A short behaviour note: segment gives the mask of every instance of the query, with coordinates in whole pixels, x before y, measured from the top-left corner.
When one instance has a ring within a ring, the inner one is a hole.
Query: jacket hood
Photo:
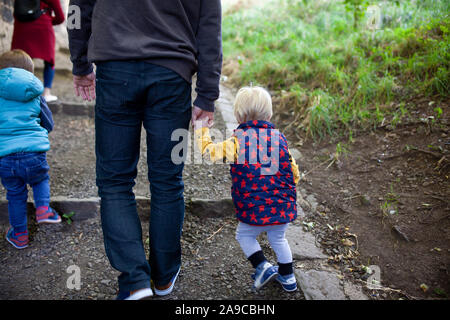
[[[31,73],[23,69],[15,68],[8,68],[0,70],[0,98],[16,101],[22,102],[26,102],[31,100],[41,95],[44,89],[42,82]]]

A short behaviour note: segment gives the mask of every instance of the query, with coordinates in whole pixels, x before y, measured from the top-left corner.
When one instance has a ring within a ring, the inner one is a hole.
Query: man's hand
[[[199,123],[201,123],[202,127],[205,126],[209,127],[209,128],[213,126],[214,122],[214,112],[211,112],[205,111],[196,106],[194,106],[192,113],[192,124],[194,128],[198,128]]]
[[[73,78],[75,92],[77,96],[81,96],[84,100],[89,100],[87,101],[95,100],[96,96],[95,93],[95,79],[96,77],[94,72],[84,76],[78,76],[74,75]]]

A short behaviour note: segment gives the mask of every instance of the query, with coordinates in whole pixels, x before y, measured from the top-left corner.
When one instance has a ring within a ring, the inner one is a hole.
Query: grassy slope
[[[259,84],[268,88],[274,93],[276,111],[293,111],[293,128],[304,130],[312,136],[323,136],[327,134],[345,133],[351,136],[353,131],[376,126],[387,121],[395,124],[408,114],[410,106],[405,102],[414,97],[424,95],[443,100],[449,98],[449,64],[450,58],[449,23],[450,0],[400,1],[398,5],[391,1],[371,1],[379,6],[383,14],[381,28],[374,30],[367,27],[367,19],[362,18],[357,29],[353,28],[353,12],[348,11],[342,1],[274,0],[271,4],[259,9],[248,8],[225,12],[223,26],[224,54],[225,58],[224,71],[233,85]],[[440,115],[442,110],[437,107],[436,116]]]

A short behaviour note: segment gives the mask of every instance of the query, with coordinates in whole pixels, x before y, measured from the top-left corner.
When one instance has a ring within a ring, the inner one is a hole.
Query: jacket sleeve
[[[294,181],[296,185],[298,183],[300,179],[300,175],[299,171],[298,166],[295,160],[292,156],[290,152],[289,150],[289,159],[291,164],[292,170],[294,177]]]
[[[54,25],[58,25],[64,22],[65,18],[64,12],[63,11],[59,0],[51,0],[51,2],[49,3],[55,15],[52,18],[52,24]]]
[[[54,122],[52,117],[52,113],[47,104],[45,100],[41,95],[40,97],[40,108],[41,106],[40,121],[41,119],[40,125],[47,130],[48,134],[52,131],[54,126]]]
[[[88,60],[88,45],[91,34],[91,23],[92,15],[96,0],[70,0],[67,25],[70,52],[71,56],[70,58],[73,64],[72,74],[81,76],[89,74],[93,71],[93,65]]]
[[[209,158],[213,163],[218,162],[223,162],[224,160],[228,163],[232,163],[236,160],[238,152],[238,143],[236,137],[232,137],[222,142],[217,143],[213,143],[213,142],[209,134],[209,129],[205,127],[195,130],[195,138],[197,145],[201,152],[202,156],[209,156]]]
[[[197,59],[198,65],[196,89],[197,95],[194,105],[206,111],[214,111],[214,102],[219,96],[219,84],[222,66],[222,44],[221,25],[222,21],[221,0],[202,0],[201,3],[199,24],[196,36],[197,48]]]

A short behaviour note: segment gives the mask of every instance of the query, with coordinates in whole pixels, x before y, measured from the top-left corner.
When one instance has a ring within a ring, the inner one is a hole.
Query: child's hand
[[[205,128],[209,127],[208,124],[208,119],[206,118],[201,118],[203,119],[198,119],[194,121],[193,120],[193,124],[194,130]]]

